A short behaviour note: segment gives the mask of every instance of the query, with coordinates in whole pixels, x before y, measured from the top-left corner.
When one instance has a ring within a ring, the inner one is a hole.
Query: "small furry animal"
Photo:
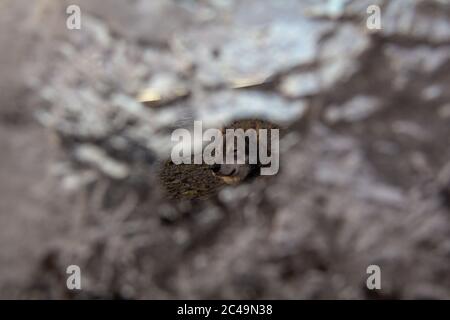
[[[264,165],[258,162],[255,164],[249,164],[247,160],[245,164],[216,164],[212,165],[202,164],[175,164],[170,160],[166,160],[160,168],[159,176],[168,197],[174,199],[207,199],[227,184],[235,185],[259,176]],[[246,120],[238,120],[233,122],[229,125],[221,129],[224,134],[227,129],[255,129],[257,133],[259,129],[276,129],[280,129],[275,124],[261,120],[250,119]],[[223,148],[224,155],[235,152],[233,147],[224,143]],[[268,138],[268,149],[270,152],[270,132]],[[249,152],[247,140],[245,147],[246,154]]]
[[[227,184],[236,184],[253,178],[261,175],[261,169],[268,166],[261,163],[259,155],[259,150],[257,150],[257,162],[252,164],[249,160],[249,139],[245,138],[245,164],[215,164],[211,166],[211,169],[217,177],[223,180]],[[245,131],[248,129],[254,129],[257,134],[257,141],[259,142],[260,129],[267,129],[268,134],[267,139],[267,150],[269,157],[271,148],[270,142],[271,138],[271,129],[280,129],[277,125],[267,121],[256,119],[244,119],[235,121],[221,130],[225,136],[226,129],[241,129]],[[226,143],[226,139],[224,139],[223,152],[225,157],[232,152],[234,158],[237,158],[237,149],[235,143],[229,144]],[[258,148],[261,146],[257,143]]]

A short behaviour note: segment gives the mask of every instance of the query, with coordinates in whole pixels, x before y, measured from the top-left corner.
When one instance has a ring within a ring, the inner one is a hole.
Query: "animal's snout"
[[[215,176],[221,179],[228,184],[234,184],[243,181],[254,174],[254,169],[253,171],[254,166],[244,165],[231,165],[224,164],[220,165],[212,165],[211,168]]]
[[[241,166],[236,164],[229,165],[225,164],[220,165],[213,165],[212,169],[215,174],[221,176],[233,176],[238,175],[240,170]]]
[[[220,169],[221,169],[221,165],[219,164],[214,164],[211,166],[211,170],[215,173],[219,173]]]

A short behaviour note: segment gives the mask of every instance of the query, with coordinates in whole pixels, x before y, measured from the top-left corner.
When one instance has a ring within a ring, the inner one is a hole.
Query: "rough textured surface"
[[[5,154],[0,161],[0,297],[57,298],[450,298],[450,151],[447,140],[450,135],[450,18],[450,3],[444,0],[348,1],[244,1],[109,1],[69,1],[82,7],[82,30],[65,30],[65,3],[41,0],[30,6],[26,1],[3,1],[0,15],[25,17],[19,22],[0,18],[1,75],[0,146]],[[192,119],[203,119],[210,126],[222,126],[230,120],[250,116],[270,120],[287,128],[281,142],[280,173],[273,177],[264,177],[232,187],[220,188],[203,167],[174,168],[169,180],[174,194],[188,193],[188,199],[171,200],[161,186],[161,167],[167,157],[171,129],[192,126]],[[376,32],[365,29],[366,7],[376,2],[382,9],[382,29]],[[78,264],[82,271],[82,291],[68,291],[65,285],[67,265]],[[375,263],[382,269],[382,291],[366,290],[366,268]],[[151,102],[139,104],[139,96]],[[209,198],[196,197],[195,191]],[[18,31],[16,39],[9,30]]]

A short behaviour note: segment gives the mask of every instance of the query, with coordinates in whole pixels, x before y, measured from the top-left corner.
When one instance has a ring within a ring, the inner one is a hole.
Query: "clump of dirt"
[[[172,161],[168,160],[164,164],[161,169],[160,175],[161,181],[169,198],[180,199],[204,199],[216,193],[220,188],[224,186],[224,182],[214,175],[209,165],[203,164],[187,164],[175,165]]]

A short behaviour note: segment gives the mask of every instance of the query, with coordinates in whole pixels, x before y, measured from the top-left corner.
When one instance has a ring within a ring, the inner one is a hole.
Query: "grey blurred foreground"
[[[299,1],[222,0],[136,1],[22,1],[2,0],[0,10],[0,298],[152,298],[212,298],[361,299],[450,298],[450,2],[445,0]],[[242,116],[266,119],[284,126],[279,175],[221,189],[207,199],[171,200],[158,179],[172,129],[198,119],[217,127]],[[374,33],[366,29],[367,7],[373,3],[382,7],[382,29]],[[66,266],[74,264],[82,269],[82,291],[69,291],[66,287]],[[66,5],[78,4],[82,11],[82,30],[66,30]],[[382,290],[368,291],[366,268],[373,263],[382,269]]]

